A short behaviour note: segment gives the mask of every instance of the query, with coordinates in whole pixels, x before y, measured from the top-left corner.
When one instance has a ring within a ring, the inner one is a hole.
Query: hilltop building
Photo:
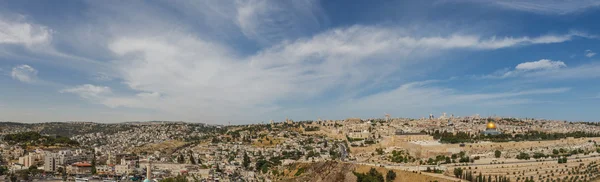
[[[490,135],[497,135],[501,134],[501,132],[497,130],[497,126],[496,125],[493,121],[489,121],[486,125],[486,130],[481,133],[487,136]]]

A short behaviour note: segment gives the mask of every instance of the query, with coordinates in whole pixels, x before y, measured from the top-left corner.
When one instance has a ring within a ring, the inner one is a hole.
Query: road
[[[341,161],[345,161],[346,158],[348,154],[347,151],[346,146],[343,144],[339,143],[337,144],[340,150],[341,158],[340,156]]]

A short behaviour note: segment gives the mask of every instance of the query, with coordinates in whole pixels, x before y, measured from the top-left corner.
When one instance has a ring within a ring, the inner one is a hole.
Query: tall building
[[[57,164],[58,155],[54,153],[48,153],[45,155],[44,164],[44,170],[47,171],[56,171],[57,169]]]
[[[77,152],[73,152],[70,150],[65,150],[55,153],[51,152],[47,152],[45,155],[44,160],[44,170],[47,171],[56,171],[59,167],[63,167],[63,166],[72,164],[76,162],[86,161],[90,161],[93,157],[93,154],[89,153],[86,153],[80,150],[75,151]]]
[[[32,160],[30,155],[26,155],[28,156],[19,157],[19,163],[23,165],[24,167],[28,167],[31,166],[31,160]]]

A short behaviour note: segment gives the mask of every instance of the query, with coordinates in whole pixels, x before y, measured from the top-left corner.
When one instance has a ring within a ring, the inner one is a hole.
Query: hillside
[[[367,172],[373,166],[358,165],[350,163],[344,163],[336,161],[327,161],[329,162],[307,163],[300,163],[289,166],[284,172],[284,176],[279,178],[278,181],[291,182],[337,182],[335,181],[344,182],[353,182],[357,180],[357,177],[351,172],[355,171],[361,173]],[[410,182],[421,181],[425,182],[430,181],[436,181],[443,182],[452,180],[449,180],[432,176],[399,170],[392,170],[398,175],[394,182]],[[388,169],[380,167],[373,167],[379,172],[385,175]]]

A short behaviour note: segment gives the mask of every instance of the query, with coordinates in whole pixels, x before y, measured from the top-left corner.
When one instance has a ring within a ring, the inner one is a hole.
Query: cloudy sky
[[[396,117],[420,118],[432,114],[437,116],[444,112],[458,116],[483,115],[593,121],[600,121],[600,54],[600,2],[591,0],[570,1],[506,0],[488,1],[452,0],[424,1],[389,1],[303,0],[285,1],[280,0],[148,1],[0,1],[0,121],[44,122],[55,121],[80,121],[113,122],[152,120],[170,120],[213,123],[248,123],[289,118],[303,120],[381,117],[386,113]]]

